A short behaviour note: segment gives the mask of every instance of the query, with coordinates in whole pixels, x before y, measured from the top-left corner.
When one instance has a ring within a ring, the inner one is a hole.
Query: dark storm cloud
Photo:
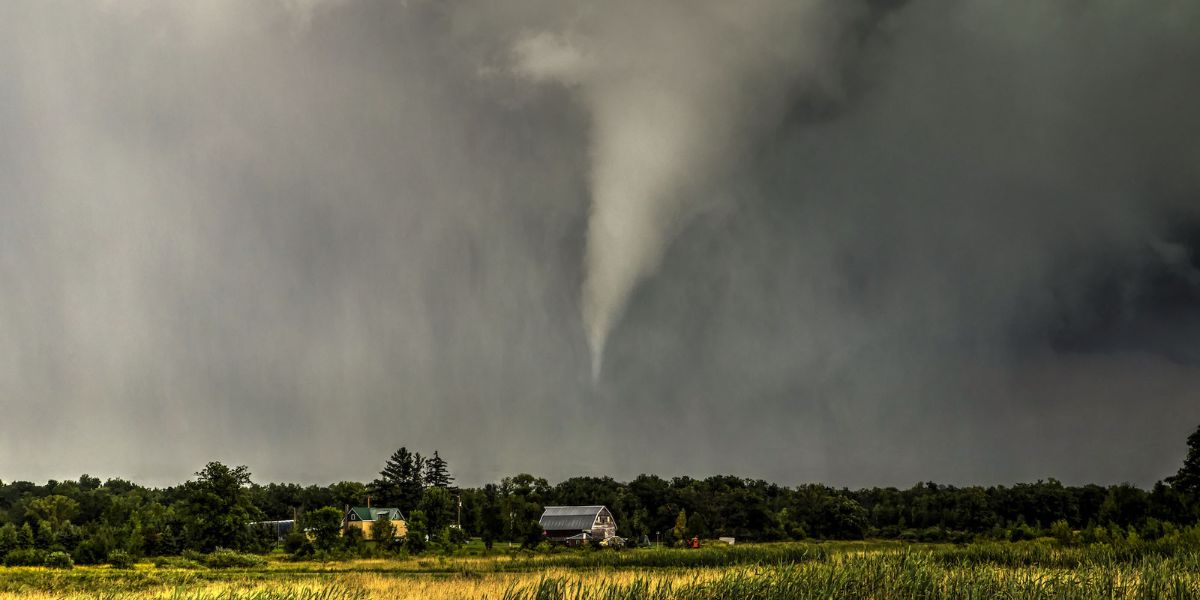
[[[0,13],[0,479],[66,477],[85,472],[175,483],[210,458],[250,465],[258,480],[368,479],[394,447],[438,448],[468,485],[520,470],[548,475],[735,472],[792,483],[810,479],[850,485],[1008,481],[1053,476],[1069,481],[1154,481],[1179,464],[1183,438],[1200,417],[1200,120],[1192,100],[1200,96],[1200,8],[1189,2],[876,2],[830,10],[826,4],[749,3],[753,15],[698,11],[692,20],[675,20],[686,3],[588,5],[574,2],[280,2],[13,2]],[[607,343],[604,374],[594,386],[582,308],[587,224],[596,189],[597,131],[608,85],[646,66],[703,72],[745,88],[736,95],[684,94],[689,109],[715,127],[694,137],[709,149],[680,187],[690,196],[662,225],[658,268],[641,268]],[[547,60],[578,55],[601,63],[604,78],[584,80],[558,62],[536,64],[555,77],[531,77],[520,50],[539,38]],[[675,35],[692,53],[628,58],[612,48],[657,52],[611,32]],[[715,66],[705,64],[731,23],[772,27]],[[811,44],[771,43],[785,31],[820,31],[822,53]],[[802,74],[772,75],[799,63]]]

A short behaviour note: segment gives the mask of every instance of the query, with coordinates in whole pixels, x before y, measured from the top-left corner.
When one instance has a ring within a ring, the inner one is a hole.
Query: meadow
[[[500,550],[488,554],[472,551],[446,556],[296,563],[276,556],[253,568],[214,569],[181,560],[139,563],[129,570],[102,566],[58,570],[41,567],[0,567],[0,598],[55,598],[217,600],[363,600],[373,598],[417,598],[435,600],[456,598],[593,600],[627,598],[660,599],[876,599],[925,598],[1094,599],[1200,598],[1200,552],[1190,545],[1152,543],[1066,547],[1047,539],[1023,542],[986,542],[959,546],[886,542],[757,544],[731,547],[710,546],[700,549],[637,549],[618,552],[579,550],[551,553]]]

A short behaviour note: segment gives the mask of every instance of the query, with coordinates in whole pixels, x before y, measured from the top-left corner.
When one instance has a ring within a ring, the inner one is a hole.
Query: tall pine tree
[[[453,477],[449,474],[447,462],[439,456],[439,452],[435,450],[434,455],[426,461],[424,475],[425,484],[430,487],[437,487],[445,489],[449,489],[453,482]]]
[[[1181,468],[1175,476],[1168,478],[1169,483],[1176,489],[1196,502],[1200,501],[1200,426],[1187,438],[1188,452]]]
[[[379,478],[372,483],[372,490],[377,496],[378,504],[383,505],[393,504],[406,513],[416,508],[420,504],[422,489],[422,470],[424,462],[419,453],[410,453],[405,447],[401,447],[387,460]]]

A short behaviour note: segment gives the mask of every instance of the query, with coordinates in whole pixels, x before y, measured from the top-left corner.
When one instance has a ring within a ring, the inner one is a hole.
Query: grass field
[[[530,599],[735,599],[859,599],[942,598],[1085,599],[1200,598],[1200,555],[1195,550],[1165,546],[1060,548],[1048,541],[1013,543],[986,543],[963,546],[903,545],[892,543],[795,543],[707,547],[701,550],[649,549],[609,552],[576,551],[553,554],[505,553],[319,563],[273,559],[254,569],[225,569],[158,567],[146,562],[125,570],[104,567],[77,567],[69,571],[29,567],[0,568],[0,598],[58,598],[218,600],[345,600],[375,598],[416,598],[434,600],[455,598]]]

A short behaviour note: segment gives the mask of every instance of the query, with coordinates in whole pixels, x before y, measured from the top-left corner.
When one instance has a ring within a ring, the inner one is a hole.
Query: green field
[[[575,599],[660,598],[836,599],[965,598],[1057,599],[1128,598],[1200,598],[1200,551],[1190,544],[1139,543],[1116,546],[1061,547],[1050,539],[1016,543],[984,543],[965,545],[907,545],[889,542],[760,544],[729,547],[712,545],[699,550],[642,549],[617,552],[581,550],[540,553],[502,549],[488,553],[470,546],[451,556],[322,562],[297,562],[274,556],[254,568],[210,568],[178,559],[138,564],[133,569],[16,567],[0,568],[0,598],[35,598],[314,599],[414,598]]]

